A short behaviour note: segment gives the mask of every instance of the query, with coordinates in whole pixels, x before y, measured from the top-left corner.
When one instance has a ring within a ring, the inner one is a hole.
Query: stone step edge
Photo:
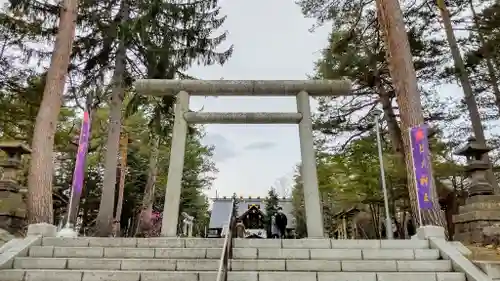
[[[139,271],[121,272],[106,270],[73,270],[7,270],[1,271],[0,280],[16,281],[20,281],[28,279],[33,280],[40,278],[44,280],[49,280],[79,281],[86,277],[101,281],[100,277],[108,278],[106,280],[159,280],[165,278],[182,278],[182,280],[187,281],[210,280],[217,275],[217,271],[197,272],[185,272]],[[267,276],[267,278],[287,279],[299,277],[304,280],[323,280],[337,277],[344,278],[348,276],[360,278],[367,281],[386,280],[402,280],[403,276],[407,276],[408,273],[394,272],[297,272],[249,271],[242,271],[240,272],[228,272],[229,280],[242,280],[257,281],[262,277]],[[412,280],[416,280],[437,281],[441,280],[458,281],[465,281],[466,277],[464,273],[456,272],[416,272],[412,274]]]
[[[353,249],[355,248],[337,248],[333,249],[325,248],[323,249],[317,248],[267,248],[263,247],[259,248],[241,248],[233,247],[233,251],[255,250],[260,251],[258,250],[270,251],[268,250],[297,251],[338,251],[396,251],[421,251],[434,252],[439,251],[436,249],[403,249],[371,248]],[[139,250],[190,250],[195,251],[206,250],[204,251],[211,250],[215,251],[219,250],[222,251],[222,248],[182,248],[160,247],[99,247],[101,246],[84,247],[74,246],[76,247],[68,246],[31,246],[30,249],[77,249],[81,250],[86,249],[123,249],[132,250],[130,249]]]
[[[270,239],[263,240],[241,239],[235,239],[233,244],[237,247],[251,248],[255,247],[272,248],[316,248],[320,249],[351,248],[374,248],[397,249],[430,249],[428,240],[352,240],[348,239],[344,240],[328,239],[286,239],[282,240]],[[223,246],[224,239],[196,238],[117,238],[84,237],[74,238],[61,238],[47,237],[42,240],[41,246],[81,246],[85,247],[94,246],[119,247],[153,247],[157,246],[191,248],[219,248]]]
[[[357,261],[361,262],[365,261],[369,262],[376,261],[389,261],[393,260],[400,261],[425,261],[429,262],[440,261],[448,261],[448,259],[444,259],[440,258],[434,259],[427,258],[423,259],[410,258],[398,257],[397,259],[391,258],[382,258],[384,257],[376,258],[363,259],[353,258],[337,258],[339,259],[331,258],[313,258],[309,259],[299,258],[278,258],[274,259],[266,258],[251,258],[240,257],[231,259],[228,260],[241,261],[315,261],[319,262],[324,261]],[[153,261],[164,260],[183,260],[190,261],[197,260],[195,261],[211,260],[220,260],[219,257],[202,258],[194,257],[181,257],[177,258],[173,257],[168,258],[166,257],[146,257],[142,258],[138,257],[96,257],[74,256],[60,256],[56,257],[36,256],[18,256],[17,258],[21,258],[38,259],[42,258],[47,259],[77,259],[100,260],[149,260]]]
[[[133,260],[144,261],[210,261],[221,261],[217,258],[151,258],[129,257],[131,258],[111,257],[103,257],[99,258],[93,257],[15,257],[14,260],[95,260],[104,260],[108,261],[113,260],[124,260],[129,261]],[[399,262],[397,261],[412,262],[452,262],[449,260],[445,260],[441,259],[437,260],[431,259],[424,259],[420,260],[410,259],[380,259],[368,260],[346,259],[330,260],[332,259],[313,259],[315,260],[298,258],[296,259],[285,259],[281,258],[275,259],[243,259],[230,259],[230,261],[238,261],[245,262],[254,261],[258,262],[277,261],[291,261],[295,262],[300,261],[305,261],[309,262],[313,261],[317,262],[326,261],[330,261],[343,262],[341,261],[352,262],[358,261],[363,262],[387,262],[392,261]]]
[[[69,269],[0,269],[0,279],[5,273],[12,272],[49,272],[64,273],[68,272],[95,273],[109,273],[132,274],[136,273],[159,274],[163,273],[166,274],[187,274],[200,273],[205,274],[209,273],[213,274],[219,273],[213,270],[201,271],[202,270],[186,271],[171,271],[149,270],[128,270],[124,271],[120,270],[113,270]],[[341,273],[346,274],[384,274],[388,274],[409,273],[407,272],[381,271],[372,271],[354,272],[356,271],[348,272],[342,272],[334,271],[330,272],[314,271],[307,271],[309,272],[301,271],[254,271],[228,271],[228,273],[239,274],[247,273],[245,274],[254,273],[256,274],[261,273],[269,274],[267,273],[290,274],[302,274],[306,273],[315,274]],[[413,272],[411,273],[420,274],[430,273],[441,274],[466,274],[461,272],[452,272],[432,271],[430,272]]]
[[[261,247],[251,248],[233,247],[232,249],[237,251],[242,250],[283,250],[287,251],[298,250],[309,250],[332,251],[393,251],[397,250],[416,251],[439,251],[436,249],[402,248],[395,249],[383,248],[330,248],[271,248]],[[222,248],[186,248],[164,247],[117,247],[95,246],[88,247],[82,246],[31,246],[30,249],[36,248],[37,249],[49,248],[68,249],[68,248],[73,249],[134,249],[149,250],[153,249],[170,250],[190,250],[194,251],[201,250],[222,250]]]
[[[32,246],[29,248],[61,248],[84,249],[90,249],[94,248],[103,249],[158,249],[181,250],[190,250],[194,251],[199,250],[222,250],[222,247],[159,247],[142,247],[120,246],[67,246],[45,245],[39,246]],[[363,248],[343,248],[339,247],[333,248],[304,248],[306,247],[298,248],[280,248],[258,247],[233,247],[232,250],[326,250],[332,250],[347,251],[345,250],[359,251],[368,250],[373,251],[380,250],[384,251],[407,250],[430,251],[434,251],[437,249],[425,248],[371,248],[367,247]]]
[[[239,248],[234,248],[233,253],[234,257],[238,259],[303,259],[307,259],[316,260],[320,259],[331,260],[339,260],[343,258],[347,260],[382,260],[393,259],[416,260],[436,260],[440,259],[440,252],[436,249],[400,249],[393,255],[394,250],[388,249],[350,249],[346,250],[328,249],[282,249],[283,255],[279,255],[275,250],[266,248],[253,249]],[[34,258],[38,257],[71,258],[75,257],[82,258],[134,258],[134,256],[146,258],[197,259],[204,259],[219,258],[223,249],[209,248],[199,248],[195,250],[185,250],[188,248],[140,248],[86,247],[71,247],[35,246],[30,248],[28,256]],[[76,253],[80,250],[84,251],[81,253]]]
[[[258,249],[281,250],[434,250],[429,247],[374,247],[352,246],[341,246],[343,245],[332,247],[267,247],[263,245],[240,247],[234,244],[233,249]],[[89,246],[81,245],[73,245],[69,244],[63,245],[42,245],[35,246],[38,247],[48,247],[71,248],[123,248],[146,249],[187,249],[191,250],[204,249],[222,249],[222,245],[219,245],[211,247],[209,246],[183,247],[163,245],[142,245],[138,246],[128,245],[93,245]]]
[[[358,272],[370,271],[375,268],[379,268],[383,271],[392,272],[418,272],[433,271],[448,272],[452,271],[451,261],[444,260],[440,261],[405,261],[399,260],[377,261],[370,261],[362,263],[358,261],[314,261],[314,265],[319,265],[319,268],[310,264],[311,260],[265,260],[257,262],[253,261],[238,260],[231,262],[230,268],[234,271],[259,270],[259,264],[263,263],[268,265],[262,270],[283,271],[294,271],[306,272],[310,271],[329,272]],[[61,258],[54,259],[48,258],[16,258],[10,268],[19,269],[37,269],[60,270],[66,269],[75,270],[102,270],[107,269],[123,271],[131,271],[139,270],[154,262],[150,259],[132,259],[128,260],[118,259],[98,259],[76,258],[71,259]],[[197,264],[201,267],[209,265],[204,271],[215,270],[219,267],[219,260],[186,260],[164,259],[155,260],[160,263],[148,270],[173,271],[197,271]],[[368,267],[363,269],[363,265]],[[209,261],[209,264],[203,261]],[[33,262],[36,264],[29,264]]]

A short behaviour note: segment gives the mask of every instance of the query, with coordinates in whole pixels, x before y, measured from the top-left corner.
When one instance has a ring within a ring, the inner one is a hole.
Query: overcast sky
[[[224,27],[229,33],[227,42],[234,45],[234,55],[223,67],[195,67],[188,73],[202,79],[249,80],[298,79],[307,79],[306,75],[312,73],[315,61],[319,56],[319,51],[326,46],[329,27],[322,28],[313,33],[308,31],[315,21],[303,17],[298,6],[291,0],[254,0],[250,1],[236,0],[221,0],[222,13],[228,16]],[[277,187],[278,192],[290,194],[290,186],[295,165],[300,162],[300,153],[297,125],[206,125],[208,135],[204,143],[215,145],[215,159],[219,172],[209,195],[215,196],[216,189],[220,196],[231,196],[233,191],[242,196],[264,196],[272,185]],[[191,109],[198,110],[204,107],[204,112],[225,112],[229,111],[254,112],[289,112],[296,111],[295,98],[245,98],[237,97],[215,98],[193,97],[191,101]]]

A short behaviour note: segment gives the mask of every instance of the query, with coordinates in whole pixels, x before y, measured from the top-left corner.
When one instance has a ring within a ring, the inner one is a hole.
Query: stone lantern
[[[0,160],[0,165],[3,169],[3,173],[0,179],[0,227],[14,234],[22,230],[26,216],[26,205],[24,199],[23,189],[19,186],[17,179],[19,170],[22,164],[22,155],[31,153],[31,150],[25,145],[19,142],[0,142],[0,148],[6,155],[6,157]]]
[[[456,152],[455,154],[461,156],[465,156],[467,160],[466,173],[470,180],[468,192],[468,197],[472,197],[478,195],[493,195],[493,188],[487,179],[486,174],[489,168],[489,164],[481,159],[481,158],[491,150],[491,149],[477,142],[475,138],[472,137],[468,139],[466,146]]]
[[[25,145],[21,143],[15,142],[4,142],[0,144],[0,150],[4,151],[7,157],[1,161],[0,160],[0,165],[3,169],[3,175],[0,180],[3,182],[14,182],[17,186],[17,174],[22,164],[21,160],[24,154],[30,154],[31,150]]]
[[[484,233],[484,229],[491,227],[496,227],[500,222],[500,196],[494,194],[493,189],[490,183],[487,179],[486,174],[489,167],[488,163],[482,160],[483,156],[491,150],[484,145],[480,144],[476,139],[471,137],[463,148],[456,151],[455,155],[465,156],[467,160],[467,165],[464,169],[469,180],[468,191],[468,196],[463,206],[460,206],[458,214],[453,216],[453,221],[455,224],[455,233],[454,240],[460,241],[466,244],[470,244],[477,243],[484,244],[485,240],[490,240]]]

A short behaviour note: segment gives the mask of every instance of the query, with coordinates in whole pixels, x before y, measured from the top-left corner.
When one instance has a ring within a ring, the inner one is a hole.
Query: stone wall
[[[9,241],[14,238],[14,235],[13,235],[6,230],[0,228],[0,247],[4,244],[8,242]]]
[[[490,277],[494,281],[500,281],[500,261],[475,261],[474,263]]]
[[[0,181],[0,229],[6,230],[12,234],[22,234],[23,230],[25,226],[25,220],[27,211],[23,193],[19,191],[19,189],[15,183],[10,181]]]
[[[453,219],[455,226],[455,231],[454,240],[459,241],[465,244],[477,244],[484,245],[493,244],[498,245],[500,241],[492,241],[494,240],[498,240],[500,233],[498,230],[495,235],[490,234],[484,231],[493,227],[498,229],[498,225],[500,225],[500,195],[477,195],[466,199],[466,204],[460,207],[459,214],[455,215]]]

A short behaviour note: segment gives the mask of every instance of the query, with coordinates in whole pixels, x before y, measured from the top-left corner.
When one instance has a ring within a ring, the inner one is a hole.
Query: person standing
[[[239,238],[245,238],[245,234],[246,230],[244,225],[242,221],[240,220],[238,220],[235,227],[236,231],[236,237]]]
[[[280,237],[280,232],[277,226],[276,221],[276,215],[273,215],[271,218],[271,238],[275,239]]]
[[[282,207],[278,207],[277,213],[275,217],[275,222],[277,227],[279,231],[280,238],[285,238],[287,222],[287,218],[285,214],[283,212]]]

